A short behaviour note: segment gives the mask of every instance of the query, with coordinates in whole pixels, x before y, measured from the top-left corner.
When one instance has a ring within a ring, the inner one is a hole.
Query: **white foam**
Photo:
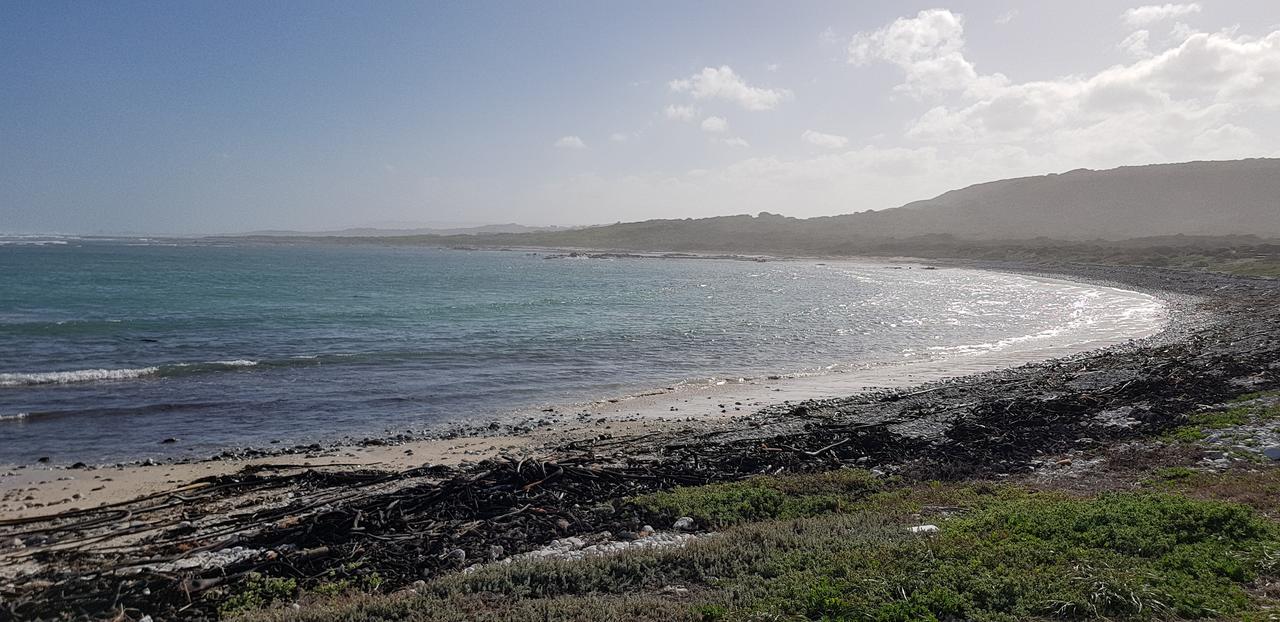
[[[159,375],[190,368],[214,368],[227,367],[231,368],[250,367],[259,365],[258,361],[242,359],[194,363],[178,363],[172,365],[114,369],[89,369],[66,371],[19,373],[0,373],[0,387],[12,387],[69,384],[104,381],[126,380]]]
[[[130,379],[153,375],[160,371],[160,367],[150,367],[115,369],[90,369],[67,371],[27,373],[0,373],[0,386],[26,386],[56,384],[66,384],[86,382]]]

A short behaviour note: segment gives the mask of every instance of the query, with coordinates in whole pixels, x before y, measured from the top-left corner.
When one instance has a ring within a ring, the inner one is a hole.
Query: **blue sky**
[[[385,223],[480,223],[577,224],[766,211],[807,216],[891,207],[967,184],[1011,176],[1142,163],[1276,155],[1280,94],[1280,7],[1269,1],[1142,4],[1138,2],[834,2],[602,3],[50,2],[0,3],[0,231],[201,233],[273,228],[318,229]]]

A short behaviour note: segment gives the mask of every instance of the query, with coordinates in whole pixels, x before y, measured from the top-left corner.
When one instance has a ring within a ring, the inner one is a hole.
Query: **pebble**
[[[692,531],[696,528],[696,524],[693,518],[685,516],[677,518],[673,525],[673,529],[680,531]]]
[[[936,533],[940,531],[939,527],[935,525],[929,524],[924,525],[909,527],[909,531],[912,533]]]
[[[1263,455],[1272,460],[1280,460],[1280,446],[1271,446],[1263,449],[1262,451]]]

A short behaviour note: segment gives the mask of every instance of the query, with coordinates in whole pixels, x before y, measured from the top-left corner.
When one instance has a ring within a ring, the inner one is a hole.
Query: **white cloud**
[[[1280,30],[1259,38],[1230,32],[1190,33],[1167,50],[1153,52],[1149,35],[1133,34],[1120,45],[1143,58],[1093,73],[1016,83],[999,74],[981,74],[964,55],[963,18],[943,10],[922,12],[914,18],[904,18],[876,31],[858,35],[850,44],[850,62],[863,63],[881,60],[901,67],[905,81],[897,88],[939,101],[908,126],[906,138],[938,145],[955,145],[958,150],[1015,147],[1053,171],[1056,163],[1101,167],[1144,162],[1195,159],[1216,136],[1228,147],[1214,153],[1257,156],[1256,134],[1244,130],[1260,115],[1280,112]],[[942,76],[932,70],[944,66],[956,69]]]
[[[733,102],[745,109],[755,111],[775,109],[779,103],[792,97],[792,92],[784,89],[770,89],[750,86],[727,65],[716,68],[708,67],[687,79],[674,80],[668,83],[672,91],[690,93],[695,99],[721,99]]]
[[[698,110],[692,106],[680,105],[668,105],[664,110],[665,117],[670,120],[687,121],[691,120],[697,115]]]
[[[925,11],[854,37],[847,48],[850,63],[888,63],[902,71],[898,90],[920,99],[918,110],[900,135],[884,134],[867,147],[828,142],[810,157],[788,158],[744,150],[726,167],[695,163],[687,172],[563,178],[531,192],[531,201],[551,213],[585,213],[606,202],[613,208],[609,220],[767,211],[801,215],[832,214],[895,206],[977,182],[1085,167],[1098,168],[1157,162],[1277,156],[1272,129],[1280,125],[1280,31],[1250,36],[1238,30],[1196,32],[1184,26],[1165,36],[1163,26],[1153,28],[1140,46],[1135,36],[1124,47],[1144,55],[1066,76],[1016,81],[974,64],[966,53],[964,17],[944,11]],[[725,147],[748,147],[746,140],[725,133],[708,136],[709,143]],[[809,144],[820,144],[828,134],[810,130],[799,135]]]
[[[1019,13],[1017,9],[1011,9],[1000,15],[994,20],[995,24],[1000,25],[1006,25],[1014,20]]]
[[[779,63],[770,63],[765,66],[765,69],[770,72],[774,72],[778,71],[781,66]]]
[[[580,137],[572,135],[560,137],[554,144],[555,147],[565,149],[585,149],[586,145]]]
[[[1200,12],[1202,8],[1199,3],[1147,5],[1129,9],[1124,12],[1122,17],[1126,23],[1135,26],[1141,26],[1155,22],[1184,16]]]
[[[1149,30],[1137,30],[1129,35],[1117,45],[1119,48],[1133,55],[1143,57],[1150,56],[1149,46],[1150,34]]]
[[[816,146],[832,149],[837,149],[844,148],[848,143],[848,138],[843,136],[823,133],[812,130],[806,130],[801,136],[804,141]]]
[[[724,133],[727,129],[727,122],[724,118],[716,116],[711,116],[703,120],[701,124],[701,129],[706,132],[715,133]]]
[[[848,46],[848,63],[862,65],[877,61],[885,61],[901,67],[906,73],[906,82],[897,88],[920,96],[937,92],[967,88],[984,88],[998,86],[1008,82],[1003,75],[980,76],[972,64],[964,56],[963,16],[944,9],[921,10],[914,18],[899,18],[892,23],[874,31],[855,34]]]

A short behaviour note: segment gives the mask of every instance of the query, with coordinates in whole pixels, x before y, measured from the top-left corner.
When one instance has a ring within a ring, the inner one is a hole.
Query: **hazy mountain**
[[[901,247],[905,250],[932,246],[1003,240],[1067,241],[1238,235],[1280,239],[1280,159],[1240,160],[1126,167],[1101,171],[1084,170],[982,183],[896,208],[830,217],[799,219],[766,213],[698,219],[643,221],[569,230],[474,236],[458,243],[589,247],[640,250],[852,253]]]
[[[845,217],[881,234],[910,235],[925,233],[946,233],[975,238],[1023,238],[1043,236],[1059,239],[1117,239],[1170,235],[1217,235],[1250,234],[1280,237],[1280,159],[1253,159],[1221,162],[1199,162],[1128,167],[1101,171],[1077,170],[1061,174],[1011,179],[975,185],[884,212]]]
[[[438,236],[496,234],[524,233],[542,231],[564,230],[565,228],[553,226],[539,227],[511,223],[458,227],[441,228],[435,227],[359,227],[325,231],[266,230],[245,233],[239,235],[251,237],[269,236],[274,237],[378,237],[415,236],[429,235]]]

